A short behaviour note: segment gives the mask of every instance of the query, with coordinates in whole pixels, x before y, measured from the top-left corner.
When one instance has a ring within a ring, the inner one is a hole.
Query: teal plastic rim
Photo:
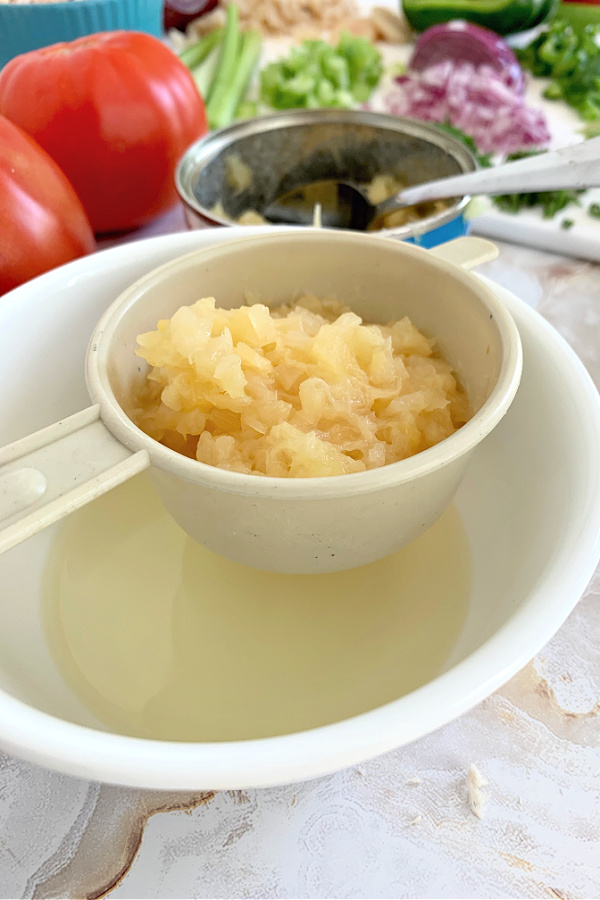
[[[4,65],[15,56],[56,43],[73,40],[96,32],[119,30],[131,30],[144,32],[161,37],[163,24],[163,0],[68,0],[68,2],[19,4],[0,3],[0,66]]]

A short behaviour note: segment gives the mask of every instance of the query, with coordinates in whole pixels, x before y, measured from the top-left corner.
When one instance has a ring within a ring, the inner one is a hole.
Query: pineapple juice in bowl
[[[295,733],[356,716],[410,693],[445,670],[461,637],[472,599],[472,559],[465,527],[454,504],[424,535],[386,558],[358,569],[319,575],[299,576],[249,569],[210,552],[186,535],[167,513],[144,474],[67,518],[52,546],[43,584],[44,630],[49,650],[64,681],[99,727],[123,735],[152,740],[194,742],[241,741]]]

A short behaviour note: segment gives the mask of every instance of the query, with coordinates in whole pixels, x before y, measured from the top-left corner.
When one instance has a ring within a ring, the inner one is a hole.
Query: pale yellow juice
[[[422,538],[387,559],[352,571],[328,575],[290,576],[252,570],[212,554],[186,536],[165,511],[144,474],[71,516],[64,524],[54,546],[46,582],[45,621],[52,653],[68,685],[105,726],[119,733],[166,740],[213,741],[263,737],[320,726],[372,709],[411,691],[440,673],[458,639],[468,611],[471,582],[469,547],[461,520],[453,506]]]

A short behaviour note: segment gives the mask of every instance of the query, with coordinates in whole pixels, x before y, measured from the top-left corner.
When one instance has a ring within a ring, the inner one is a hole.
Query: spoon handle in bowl
[[[135,453],[129,450],[110,433],[99,417],[99,406],[93,406],[0,449],[0,553],[9,549],[148,467],[150,463],[147,451],[141,450]]]
[[[483,194],[487,195],[556,190],[577,190],[600,186],[600,136],[566,148],[529,157],[487,169],[480,169],[474,172],[440,179],[404,189],[388,203],[394,207],[411,205],[427,201],[458,196]]]

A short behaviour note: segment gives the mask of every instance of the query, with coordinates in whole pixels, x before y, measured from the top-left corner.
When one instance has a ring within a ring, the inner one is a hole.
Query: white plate
[[[472,597],[468,616],[442,674],[406,696],[359,716],[304,732],[265,739],[219,743],[171,743],[126,737],[87,727],[94,720],[63,681],[47,649],[40,618],[41,583],[52,533],[40,535],[0,557],[0,745],[9,752],[74,775],[147,788],[182,789],[262,786],[314,777],[381,753],[435,730],[483,699],[525,664],[557,630],[581,595],[594,570],[600,551],[600,405],[598,395],[582,364],[545,320],[507,292],[496,288],[518,322],[524,349],[524,378],[511,411],[480,450],[458,495],[457,506],[468,535],[473,563]],[[0,443],[6,443],[87,405],[83,366],[88,337],[99,315],[124,287],[153,267],[197,247],[235,238],[233,228],[160,237],[126,245],[83,259],[23,286],[0,301],[0,371],[5,388],[0,400]]]

